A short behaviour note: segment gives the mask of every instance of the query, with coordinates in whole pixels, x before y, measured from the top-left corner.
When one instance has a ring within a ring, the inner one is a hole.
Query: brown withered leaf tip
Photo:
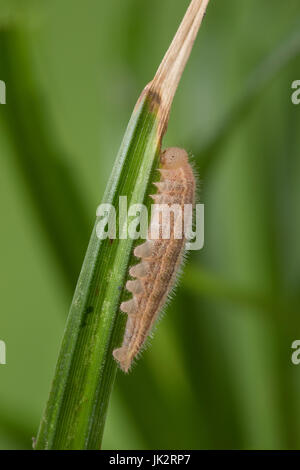
[[[204,17],[209,0],[192,0],[188,9],[169,48],[164,57],[153,79],[144,89],[137,103],[147,94],[154,110],[158,105],[158,116],[159,120],[158,137],[161,140],[167,129],[170,111],[174,96],[183,72],[189,57],[200,26]]]

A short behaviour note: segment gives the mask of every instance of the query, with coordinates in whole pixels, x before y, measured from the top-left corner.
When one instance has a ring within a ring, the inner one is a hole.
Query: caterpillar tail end
[[[128,373],[130,369],[131,364],[131,360],[128,357],[124,348],[122,347],[120,348],[118,348],[113,351],[113,356],[114,358],[118,363],[123,372]]]

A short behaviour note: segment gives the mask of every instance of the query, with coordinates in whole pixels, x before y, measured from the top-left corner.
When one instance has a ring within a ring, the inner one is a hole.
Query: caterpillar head
[[[188,156],[187,152],[183,149],[176,147],[170,147],[163,151],[161,155],[161,163],[164,169],[175,169],[180,167],[184,165],[188,162]]]

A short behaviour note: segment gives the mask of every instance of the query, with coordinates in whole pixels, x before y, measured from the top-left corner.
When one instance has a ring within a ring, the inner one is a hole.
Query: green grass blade
[[[120,344],[123,335],[125,316],[119,313],[119,306],[125,283],[132,251],[133,239],[98,240],[96,233],[97,219],[95,225],[77,285],[69,314],[49,400],[41,423],[36,442],[35,449],[100,449],[109,398],[116,373],[117,367],[112,355],[113,349]],[[127,196],[128,206],[137,203],[149,204],[150,183],[157,179],[154,172],[158,165],[162,138],[165,132],[174,95],[207,6],[208,0],[193,0],[179,29],[153,80],[144,90],[135,108],[126,131],[103,201],[112,204],[116,210],[118,221],[118,206],[119,196]]]
[[[99,448],[101,441],[107,405],[116,371],[116,365],[112,358],[112,349],[121,341],[124,319],[120,315],[117,319],[117,311],[129,261],[133,241],[129,239],[110,242],[108,239],[100,241],[94,228],[74,296],[65,332],[50,398],[44,419],[38,436],[36,448],[55,448],[66,449]],[[116,162],[104,201],[118,207],[118,195],[127,195],[129,204],[144,201],[149,181],[159,153],[159,146],[156,114],[150,109],[151,105],[147,95],[133,115],[128,126],[120,152]],[[55,434],[50,430],[55,426]]]

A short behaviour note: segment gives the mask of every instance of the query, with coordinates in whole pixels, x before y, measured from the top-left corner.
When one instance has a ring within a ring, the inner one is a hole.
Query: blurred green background
[[[205,248],[200,252],[192,252],[176,294],[148,349],[129,376],[118,374],[109,409],[103,448],[108,449],[185,449],[244,448],[275,449],[300,448],[300,368],[291,363],[291,343],[300,337],[300,158],[300,107],[291,103],[291,83],[300,77],[300,0],[220,0],[212,0],[175,99],[164,145],[183,146],[194,154],[201,181],[200,200],[205,203]],[[0,449],[25,449],[31,447],[48,394],[69,305],[99,204],[132,109],[143,87],[151,80],[189,4],[188,0],[115,0],[108,2],[93,0],[0,0],[0,77],[7,85],[7,105],[0,105],[1,303],[0,338],[7,344],[7,365],[0,365]]]

